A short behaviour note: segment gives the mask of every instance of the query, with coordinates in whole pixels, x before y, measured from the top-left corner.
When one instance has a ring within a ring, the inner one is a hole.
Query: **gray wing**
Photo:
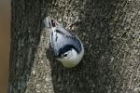
[[[75,36],[71,34],[73,33],[68,32],[65,28],[64,30],[64,27],[57,25],[56,28],[57,31],[62,34],[66,36]]]
[[[52,42],[51,43],[52,49],[53,47],[54,55],[57,56],[58,56],[60,52],[64,52],[67,51],[68,48],[73,48],[78,52],[82,51],[81,50],[81,45],[80,40],[76,37],[72,35],[64,29],[62,29],[61,27],[56,29],[58,30],[54,32],[56,33],[51,33],[51,37],[50,38]]]

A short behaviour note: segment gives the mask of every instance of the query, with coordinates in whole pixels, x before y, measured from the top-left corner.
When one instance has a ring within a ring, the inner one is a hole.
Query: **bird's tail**
[[[48,16],[48,18],[47,16],[44,20],[44,23],[46,27],[46,28],[50,28],[50,30],[51,32],[53,27],[54,28],[58,31],[59,31],[67,36],[73,36],[71,34],[73,33],[68,32],[63,25],[59,23],[53,19]]]
[[[56,21],[48,16],[48,18],[47,16],[44,20],[44,23],[47,28],[56,27],[56,25],[62,25]]]
[[[55,24],[54,20],[49,17],[47,17],[44,19],[44,23],[47,28],[55,27]]]

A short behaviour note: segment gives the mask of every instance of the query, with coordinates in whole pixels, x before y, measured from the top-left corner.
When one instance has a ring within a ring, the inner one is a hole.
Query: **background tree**
[[[140,93],[140,2],[137,0],[72,0],[12,0],[12,24],[11,28],[12,32],[11,39],[12,39],[11,46],[10,73],[9,82],[9,93]],[[48,15],[53,17],[66,26],[76,20],[82,22],[75,27],[74,33],[78,35],[84,43],[85,49],[85,55],[82,62],[76,67],[71,69],[66,69],[59,63],[55,61],[48,49],[49,45],[48,40],[48,32],[44,29],[43,20]]]

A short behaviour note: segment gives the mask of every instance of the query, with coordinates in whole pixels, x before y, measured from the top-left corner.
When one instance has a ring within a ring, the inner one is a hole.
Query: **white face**
[[[68,59],[72,53],[72,50],[71,50],[69,51],[68,51],[60,56],[63,57],[61,58]]]
[[[64,67],[68,67],[68,68],[76,66],[81,60],[82,56],[83,58],[84,51],[80,51],[82,52],[79,54],[73,49],[69,50],[71,51],[68,51],[61,56],[63,57],[56,59],[61,62],[62,62],[62,63]]]

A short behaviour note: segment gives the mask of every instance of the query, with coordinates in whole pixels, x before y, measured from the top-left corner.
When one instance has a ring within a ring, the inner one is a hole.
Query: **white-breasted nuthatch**
[[[53,51],[54,55],[58,61],[60,61],[63,65],[63,66],[68,68],[75,67],[81,60],[84,54],[84,48],[82,43],[78,37],[73,35],[72,33],[68,32],[68,30],[67,30],[61,25],[56,21],[50,18],[51,17],[46,17],[44,20],[45,25],[48,29],[50,33],[50,45]]]

